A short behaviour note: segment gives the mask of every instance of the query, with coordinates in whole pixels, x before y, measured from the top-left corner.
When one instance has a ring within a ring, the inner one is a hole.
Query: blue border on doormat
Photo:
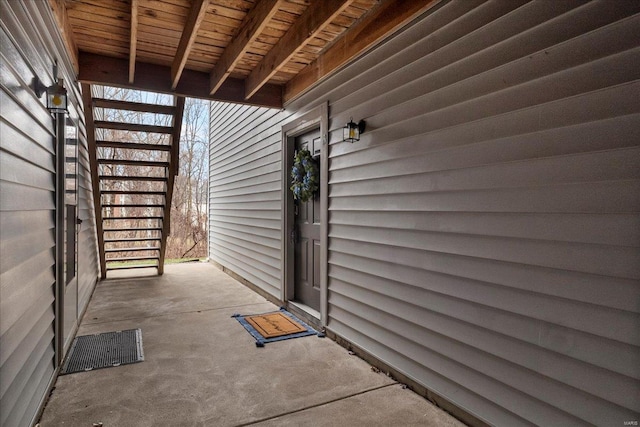
[[[231,317],[235,318],[256,340],[256,347],[264,347],[264,344],[268,343],[307,336],[312,335],[316,335],[321,338],[325,336],[311,327],[306,323],[295,316],[283,308],[281,307],[279,311],[304,327],[306,331],[270,338],[263,337],[245,318],[250,316],[270,314],[275,312],[270,312],[259,314],[244,315],[238,314],[233,314]]]

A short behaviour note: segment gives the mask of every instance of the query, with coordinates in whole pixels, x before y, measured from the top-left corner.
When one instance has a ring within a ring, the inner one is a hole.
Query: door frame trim
[[[320,316],[319,320],[322,326],[326,326],[327,316],[328,290],[327,291],[328,273],[328,177],[328,103],[326,101],[311,110],[289,121],[282,126],[281,165],[281,270],[281,300],[286,303],[294,296],[294,245],[290,244],[289,236],[295,224],[293,198],[289,188],[291,184],[290,171],[293,164],[293,155],[295,147],[295,137],[319,127],[321,139],[320,190],[321,194],[320,203],[320,243],[321,247],[320,260]]]

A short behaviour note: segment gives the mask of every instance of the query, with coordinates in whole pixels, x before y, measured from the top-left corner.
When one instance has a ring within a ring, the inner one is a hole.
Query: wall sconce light
[[[343,142],[350,142],[352,143],[360,140],[360,135],[364,132],[366,125],[365,120],[360,120],[357,124],[353,122],[353,119],[351,118],[349,123],[347,123],[343,129]]]
[[[48,87],[44,86],[37,77],[34,77],[33,86],[34,92],[39,99],[43,93],[47,93],[47,107],[50,113],[67,113],[68,100],[67,91],[64,87],[63,79],[59,78],[56,83]]]

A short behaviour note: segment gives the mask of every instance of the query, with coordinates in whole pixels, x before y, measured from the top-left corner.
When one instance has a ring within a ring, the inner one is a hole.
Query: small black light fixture
[[[36,95],[39,99],[45,92],[47,95],[47,109],[52,113],[67,113],[68,101],[67,91],[64,87],[64,83],[63,79],[59,78],[57,80],[54,84],[48,87],[44,86],[36,76],[33,82],[33,88]]]
[[[353,122],[353,119],[351,118],[349,123],[347,123],[343,129],[343,142],[349,142],[353,143],[360,140],[360,135],[364,132],[366,124],[364,120],[360,120],[357,124]]]

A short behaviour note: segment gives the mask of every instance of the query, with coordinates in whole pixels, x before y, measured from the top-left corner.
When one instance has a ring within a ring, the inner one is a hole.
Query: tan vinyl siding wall
[[[47,2],[19,1],[0,1],[1,23],[0,98],[0,426],[27,426],[33,422],[40,404],[44,401],[54,374],[55,216],[55,152],[53,119],[44,106],[44,97],[37,99],[30,87],[34,76],[38,76],[44,84],[52,84],[52,63],[57,56],[69,92],[72,114],[82,114],[78,89],[69,84],[73,71],[65,67],[60,46],[46,31],[53,28]],[[86,138],[82,137],[80,143],[80,189],[79,198],[80,216],[84,221],[79,238],[79,284],[81,291],[80,312],[85,306],[97,279],[95,232],[92,207],[88,204],[91,199],[86,157]],[[84,136],[84,126],[80,124],[80,133]]]
[[[211,106],[210,145],[210,199],[209,212],[210,218],[209,255],[211,259],[222,265],[276,297],[280,298],[280,256],[281,240],[280,223],[281,189],[280,126],[286,114],[273,109],[219,103],[213,102]]]
[[[328,328],[458,406],[493,425],[620,425],[640,418],[640,69],[640,2],[519,1],[467,1],[445,2],[418,22],[287,107],[289,112],[304,112],[317,103],[329,100],[330,127],[329,184]],[[368,122],[360,142],[341,143],[341,127],[351,118]],[[254,145],[256,139],[237,136],[238,150]],[[246,265],[257,264],[247,252]],[[233,117],[237,123],[249,116]]]

